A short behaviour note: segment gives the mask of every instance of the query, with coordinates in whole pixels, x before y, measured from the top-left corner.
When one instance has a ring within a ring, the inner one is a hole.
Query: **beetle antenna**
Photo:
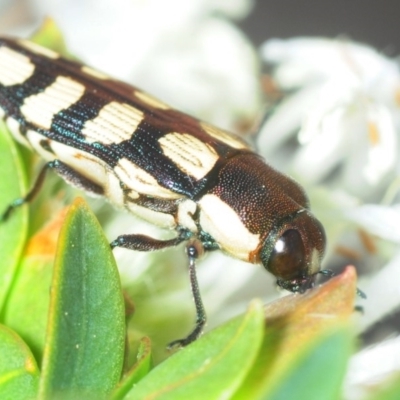
[[[330,278],[336,275],[332,270],[321,270],[316,273],[326,276]],[[368,298],[367,297],[366,294],[361,290],[362,289],[356,288],[356,295],[361,298],[364,299]]]

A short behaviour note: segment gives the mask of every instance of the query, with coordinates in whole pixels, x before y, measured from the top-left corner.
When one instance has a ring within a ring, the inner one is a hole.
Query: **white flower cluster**
[[[400,291],[397,279],[400,275],[400,209],[399,182],[400,160],[399,154],[400,132],[400,69],[398,60],[386,57],[370,47],[342,39],[306,38],[295,38],[288,40],[269,40],[262,46],[261,56],[272,70],[272,79],[282,96],[262,126],[258,141],[259,150],[267,157],[272,158],[277,153],[285,156],[277,162],[306,184],[317,184],[324,193],[324,211],[319,215],[324,222],[331,242],[330,250],[331,256],[343,241],[348,249],[355,249],[364,259],[359,270],[362,275],[358,286],[368,294],[364,314],[359,320],[358,329],[364,331],[400,307]],[[397,339],[365,351],[355,358],[351,366],[346,386],[347,397],[354,399],[363,398],[372,382],[381,381],[400,368],[398,343]],[[351,222],[368,233],[374,249],[356,248],[357,229],[345,222]],[[293,147],[293,138],[296,134],[297,144]],[[391,354],[389,369],[386,357]],[[367,265],[372,270],[362,273]]]
[[[273,77],[275,82],[282,91],[289,93],[264,125],[259,138],[259,147],[267,154],[272,152],[291,135],[296,134],[300,145],[290,162],[292,170],[310,182],[320,182],[340,166],[340,187],[359,197],[367,196],[395,176],[400,166],[398,156],[399,146],[398,133],[400,129],[400,70],[397,62],[385,57],[369,47],[340,39],[325,39],[297,38],[289,40],[271,40],[266,42],[261,50],[263,59],[268,63],[275,66]]]

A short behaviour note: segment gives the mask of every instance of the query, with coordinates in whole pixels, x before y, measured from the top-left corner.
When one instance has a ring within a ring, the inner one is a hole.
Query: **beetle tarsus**
[[[0,222],[4,222],[8,219],[15,209],[19,207],[24,204],[26,202],[24,198],[18,198],[11,203],[3,213],[0,218]]]
[[[16,209],[23,205],[32,201],[36,196],[39,192],[43,184],[46,174],[47,170],[50,168],[54,168],[54,161],[52,161],[47,163],[43,166],[36,179],[30,191],[23,197],[15,199],[7,208],[0,217],[0,221],[3,222],[7,220],[14,211]]]

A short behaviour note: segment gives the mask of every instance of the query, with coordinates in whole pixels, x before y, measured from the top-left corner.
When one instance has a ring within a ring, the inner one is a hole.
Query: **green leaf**
[[[57,241],[62,224],[65,218],[66,212],[64,208],[51,222],[47,224],[28,241],[22,257],[21,264],[17,272],[13,286],[4,311],[4,323],[18,333],[29,346],[40,364],[43,354],[48,313],[49,301],[49,289],[51,285],[51,280]]]
[[[31,36],[30,40],[42,46],[50,49],[66,57],[72,58],[70,54],[68,53],[62,33],[58,26],[56,24],[54,20],[49,17],[46,17],[39,29]]]
[[[353,347],[353,337],[347,328],[343,328],[330,333],[325,338],[317,340],[312,344],[311,348],[306,348],[303,352],[291,366],[291,370],[287,371],[285,379],[267,396],[262,398],[270,400],[285,400],[291,398],[292,394],[296,392],[296,400],[334,400],[340,398],[342,382],[346,372],[346,368],[348,360],[352,353]]]
[[[370,392],[375,391],[371,396],[365,398],[365,400],[398,400],[400,397],[400,374],[395,372],[383,385],[382,383],[378,389],[375,382],[371,382],[371,387]]]
[[[23,207],[12,214],[11,214],[7,221],[0,221],[0,252],[1,256],[0,269],[0,312],[2,320],[5,302],[15,275],[19,260],[26,240],[28,224],[27,211],[27,207]],[[0,216],[12,201],[26,193],[26,182],[22,160],[17,150],[15,143],[8,133],[4,123],[0,120],[0,169],[2,176],[0,180]]]
[[[103,398],[113,390],[121,375],[124,355],[125,329],[124,303],[117,269],[110,247],[96,219],[82,199],[77,199],[70,208],[60,234],[51,289],[50,308],[40,388],[40,399],[65,398]]]
[[[151,366],[151,343],[149,337],[145,337],[140,341],[139,350],[137,356],[137,361],[128,373],[126,373],[122,380],[116,389],[112,394],[111,399],[123,399],[130,389],[145,376],[149,373]]]
[[[23,400],[36,398],[38,389],[39,373],[34,357],[27,346],[17,334],[5,326],[0,325],[0,398],[3,400]]]
[[[255,358],[259,349],[262,339],[264,321],[262,304],[258,301],[253,301],[245,315],[234,319],[206,335],[186,348],[181,350],[155,368],[134,387],[125,398],[130,399],[169,399],[173,400],[186,399],[194,400],[199,399],[209,399],[228,398],[237,388],[245,377]]]
[[[289,295],[265,307],[266,323],[266,331],[262,346],[254,365],[240,388],[232,398],[236,400],[246,399],[281,399],[281,394],[296,393],[296,399],[336,399],[340,389],[340,384],[345,372],[346,361],[350,355],[353,338],[347,327],[349,318],[353,314],[356,285],[356,275],[353,267],[348,267],[344,273],[332,279],[324,285],[308,292],[303,295]],[[328,391],[320,398],[320,387]],[[312,371],[317,377],[306,375]],[[303,387],[302,382],[309,382]],[[331,374],[331,367],[335,369]]]

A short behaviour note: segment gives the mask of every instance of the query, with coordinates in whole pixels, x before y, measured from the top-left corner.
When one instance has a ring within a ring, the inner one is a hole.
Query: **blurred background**
[[[381,1],[369,0],[339,0],[335,1],[323,0],[282,0],[278,1],[266,0],[258,0],[250,16],[239,24],[250,35],[256,44],[261,44],[266,38],[275,37],[285,38],[297,36],[318,36],[325,35],[331,37],[344,35],[353,40],[367,43],[386,52],[397,54],[400,49],[400,31],[399,27],[400,3],[396,0],[385,0]]]
[[[400,50],[400,2],[396,0],[338,0],[334,1],[310,0],[169,0],[0,0],[0,33],[28,37],[39,27],[45,16],[51,16],[61,30],[71,52],[88,64],[140,87],[178,108],[217,125],[243,134],[254,133],[261,121],[265,121],[257,147],[264,158],[300,181],[310,196],[313,211],[326,227],[329,246],[323,267],[339,271],[348,263],[356,264],[360,278],[359,286],[368,293],[364,315],[355,315],[364,345],[376,344],[399,336],[400,217],[399,190],[400,75],[398,61]],[[115,251],[123,278],[137,304],[136,323],[164,348],[168,338],[156,336],[171,326],[171,317],[182,322],[182,313],[186,313],[188,327],[192,323],[193,311],[185,273],[186,263],[182,249],[151,255],[126,253]],[[216,252],[208,257],[199,270],[199,278],[209,316],[209,328],[244,310],[249,299],[259,296],[267,303],[278,296],[274,278],[257,267],[225,257]],[[150,229],[125,217],[106,217],[110,212],[97,205],[100,217],[111,240],[121,233]],[[318,142],[312,150],[298,133],[308,128],[308,139],[338,137],[337,143]],[[302,43],[286,41],[265,43],[273,38],[290,39],[304,36],[340,39]],[[278,101],[269,94],[262,83],[267,71],[280,91]],[[394,368],[400,369],[400,341],[390,343]],[[330,157],[331,162],[325,175],[314,176]],[[319,117],[312,133],[304,122]],[[146,304],[155,320],[146,325]],[[140,270],[130,268],[134,257],[139,260]],[[164,309],[176,310],[176,315],[165,317]],[[276,143],[277,132],[287,135],[281,142]],[[375,365],[371,357],[363,365]],[[338,120],[337,110],[344,112]],[[142,276],[148,268],[151,275]],[[169,332],[172,339],[177,332]],[[374,182],[368,180],[373,174]]]
[[[331,37],[345,35],[353,40],[367,43],[381,50],[394,53],[400,49],[400,33],[399,26],[400,4],[397,0],[352,0],[348,1],[344,0],[331,1],[327,0],[259,0],[253,2],[253,9],[245,19],[238,22],[239,26],[249,35],[255,45],[259,45],[268,38],[275,37],[285,38],[297,36],[318,36],[325,35]],[[27,0],[0,0],[0,11],[7,14],[7,19],[1,19],[0,31],[5,32],[11,28],[26,22],[35,15],[34,2]],[[75,3],[71,0],[71,7]],[[24,16],[20,11],[24,9]],[[41,2],[46,4],[46,0]],[[224,0],[227,4],[229,0]]]

